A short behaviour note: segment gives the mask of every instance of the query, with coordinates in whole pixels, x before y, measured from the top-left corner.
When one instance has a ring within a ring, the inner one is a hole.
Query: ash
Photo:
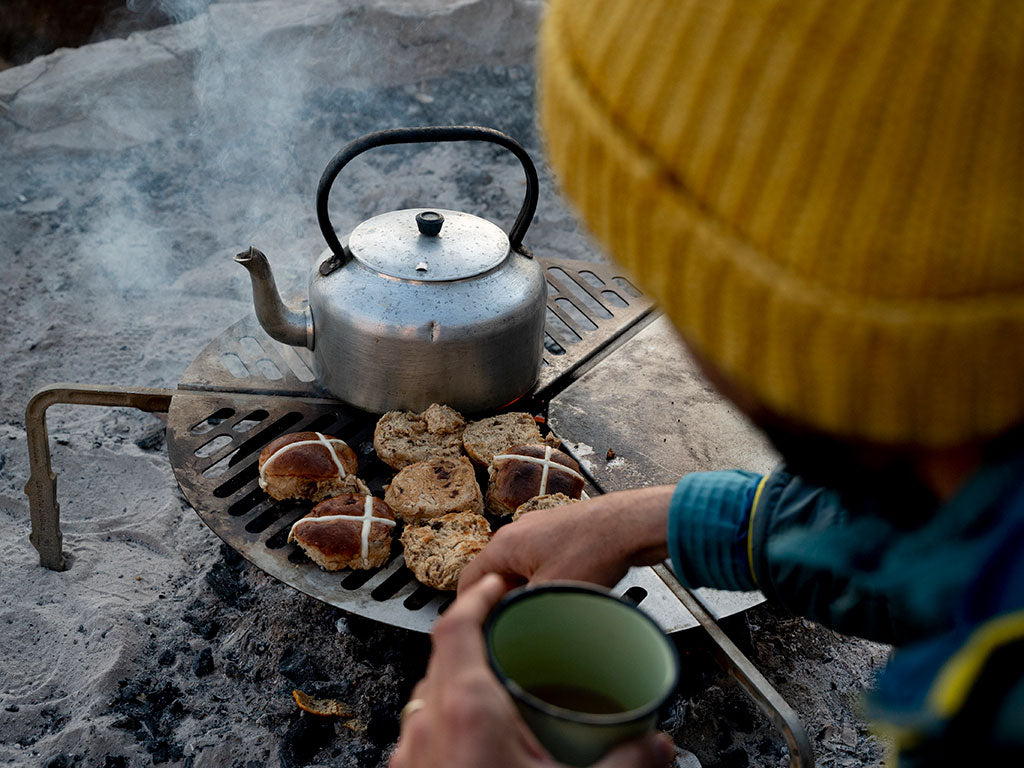
[[[44,56],[0,74],[0,307],[0,514],[6,547],[0,578],[0,763],[18,766],[382,766],[397,737],[398,714],[427,661],[429,638],[354,617],[285,587],[240,559],[207,529],[179,495],[167,460],[160,417],[126,410],[67,407],[51,408],[48,419],[69,570],[59,574],[40,568],[29,538],[24,408],[34,389],[55,381],[173,387],[203,345],[252,308],[247,276],[230,258],[251,244],[269,253],[283,291],[299,297],[322,244],[312,209],[316,183],[327,160],[349,140],[376,129],[409,125],[476,123],[504,130],[529,148],[541,171],[541,204],[525,242],[540,256],[604,259],[557,196],[534,124],[532,52],[540,0],[389,0],[219,3],[187,22]],[[823,766],[875,765],[883,749],[855,713],[857,697],[886,659],[886,647],[846,638],[761,606],[729,624],[754,661],[800,714]],[[438,204],[488,217],[508,229],[525,193],[519,164],[491,146],[464,145],[377,149],[344,170],[331,196],[334,223],[342,234],[370,215],[398,208]],[[707,766],[788,765],[785,744],[764,716],[713,662],[697,637],[680,637],[686,667],[683,683],[660,724]],[[356,712],[353,718],[318,717],[299,711],[290,694],[295,688],[341,699]]]

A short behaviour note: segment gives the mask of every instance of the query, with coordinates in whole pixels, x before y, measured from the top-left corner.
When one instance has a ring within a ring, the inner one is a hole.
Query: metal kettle
[[[535,166],[523,147],[500,131],[476,126],[398,128],[371,133],[346,145],[328,164],[318,186],[316,205],[319,226],[328,244],[309,280],[308,303],[299,309],[287,307],[280,299],[267,258],[254,247],[234,257],[250,273],[257,319],[269,335],[280,342],[312,349],[317,382],[337,399],[377,414],[392,409],[422,410],[435,401],[468,413],[478,413],[505,405],[529,392],[538,377],[541,363],[547,288],[544,271],[521,242],[537,208],[538,182]],[[467,141],[488,141],[508,149],[519,159],[526,174],[526,196],[508,236],[491,221],[463,212],[429,207],[390,211],[360,223],[342,244],[331,223],[327,207],[330,190],[341,169],[355,157],[368,149],[392,144]]]

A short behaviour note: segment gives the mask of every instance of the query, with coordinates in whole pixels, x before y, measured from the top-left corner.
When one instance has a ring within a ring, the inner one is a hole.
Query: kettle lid
[[[440,209],[413,208],[387,212],[364,221],[353,230],[348,240],[348,249],[355,259],[371,269],[395,278],[428,282],[452,281],[474,277],[490,270],[502,263],[510,252],[509,238],[504,231],[488,220],[463,212]]]

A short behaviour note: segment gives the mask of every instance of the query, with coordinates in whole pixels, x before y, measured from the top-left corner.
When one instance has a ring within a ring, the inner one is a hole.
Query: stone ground
[[[4,653],[0,659],[0,764],[23,766],[383,766],[396,735],[397,713],[426,664],[427,638],[354,617],[282,586],[220,545],[180,497],[168,465],[160,417],[125,410],[57,407],[48,416],[70,571],[42,570],[28,541],[27,466],[23,410],[34,389],[54,381],[172,387],[201,347],[251,308],[247,277],[230,256],[254,243],[272,257],[279,284],[299,295],[322,244],[312,208],[316,182],[325,163],[346,141],[372,130],[400,125],[470,123],[494,126],[516,136],[540,161],[543,155],[533,118],[533,38],[540,2],[531,0],[256,1],[217,4],[191,21],[44,56],[0,74],[0,353],[0,510],[6,555],[0,585]],[[849,639],[761,606],[733,625],[752,657],[804,719],[822,766],[876,765],[884,751],[855,713],[855,700],[888,655],[885,647]],[[490,147],[383,148],[348,168],[331,196],[339,232],[382,210],[436,202],[510,224],[523,195],[517,164]],[[684,681],[662,724],[706,766],[784,766],[785,746],[767,721],[711,662],[697,637],[680,638],[687,662]],[[541,203],[526,242],[541,256],[603,259],[561,201],[541,161]],[[318,685],[353,705],[355,720],[321,719],[299,712],[289,692]]]

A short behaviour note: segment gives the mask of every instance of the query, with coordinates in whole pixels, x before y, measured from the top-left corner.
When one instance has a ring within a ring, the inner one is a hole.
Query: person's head
[[[592,231],[658,302],[712,376],[790,455],[803,453],[805,461],[845,452],[857,462],[892,464],[912,455],[985,445],[1024,424],[1024,89],[1024,4],[943,0],[837,3],[830,0],[648,0],[638,3],[591,0],[553,0],[545,23],[541,50],[540,111],[551,165]]]

